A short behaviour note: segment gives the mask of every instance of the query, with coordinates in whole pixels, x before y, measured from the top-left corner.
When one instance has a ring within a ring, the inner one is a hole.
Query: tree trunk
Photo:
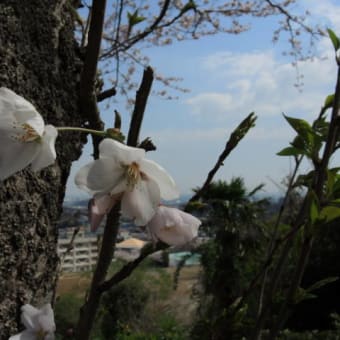
[[[39,306],[50,301],[55,285],[56,268],[58,263],[57,248],[57,232],[56,223],[61,213],[66,183],[72,161],[78,158],[84,141],[78,133],[64,133],[57,138],[57,160],[55,164],[37,173],[24,170],[0,184],[0,340],[6,340],[20,329],[20,307],[27,302]],[[58,126],[81,126],[84,121],[80,114],[78,105],[79,99],[77,94],[82,61],[78,58],[74,36],[74,18],[75,12],[69,0],[0,0],[0,86],[8,87],[34,104],[39,113],[43,116],[46,123]]]

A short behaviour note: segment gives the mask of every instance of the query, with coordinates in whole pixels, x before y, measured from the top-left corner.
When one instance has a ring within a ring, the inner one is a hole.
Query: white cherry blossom
[[[177,246],[182,245],[189,242],[195,238],[198,233],[198,229],[201,224],[200,220],[192,215],[178,209],[164,206],[159,206],[156,213],[147,225],[147,229],[151,236],[154,241],[159,240],[169,245],[173,246]]]
[[[110,200],[99,200],[102,196],[107,195],[111,196],[113,200],[117,197],[121,197],[121,209],[124,216],[134,219],[135,225],[145,225],[152,217],[156,211],[161,199],[168,200],[178,198],[179,193],[174,181],[170,175],[158,164],[150,160],[145,159],[145,150],[138,148],[130,147],[111,139],[104,139],[99,146],[99,158],[80,169],[76,175],[75,182],[80,188],[85,190],[91,194],[97,199],[96,203],[103,206],[99,211],[106,211],[109,206]]]
[[[25,305],[21,307],[21,321],[26,329],[20,333],[16,335],[10,337],[9,340],[54,340],[54,333],[56,329],[53,311],[50,304],[46,304],[40,309],[38,309],[29,304],[25,304]]]
[[[51,125],[45,125],[41,116],[36,110],[33,105],[23,98],[7,88],[1,87],[0,90],[0,180],[4,180],[13,174],[25,168],[30,164],[33,171],[38,171],[47,166],[53,164],[56,158],[55,143],[57,135],[57,131],[55,127]]]

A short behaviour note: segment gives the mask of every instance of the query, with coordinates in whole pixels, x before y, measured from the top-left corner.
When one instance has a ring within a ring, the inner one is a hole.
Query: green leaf
[[[328,95],[325,100],[324,105],[325,110],[327,108],[329,108],[333,106],[334,98],[334,94],[330,94],[332,95]]]
[[[287,147],[281,150],[281,151],[276,154],[279,156],[297,156],[306,153],[302,150],[294,147]]]
[[[135,10],[135,11],[132,15],[129,11],[127,14],[128,19],[129,23],[130,28],[131,27],[145,20],[147,18],[140,16],[138,16],[138,10]]]
[[[306,121],[302,119],[295,118],[284,115],[285,118],[292,128],[296,131],[298,135],[291,144],[296,148],[302,150],[301,154],[308,156],[311,160],[317,160],[319,151],[322,145],[322,136],[318,135],[313,129],[311,125]]]
[[[323,208],[322,209],[319,215],[319,219],[325,222],[329,222],[340,217],[340,207],[334,206],[327,206]]]
[[[284,115],[284,117],[292,127],[299,135],[304,134],[307,132],[314,133],[314,132],[312,128],[308,122],[302,119],[299,119],[291,117]]]
[[[335,277],[330,277],[320,280],[316,282],[306,289],[307,292],[311,292],[324,286],[330,283],[332,283],[338,280],[340,278],[333,276]]]
[[[317,296],[302,288],[303,287],[298,287],[296,291],[294,296],[294,300],[293,300],[295,304],[297,304],[305,300],[316,298]]]
[[[340,47],[340,41],[336,34],[330,29],[327,29],[328,34],[332,42],[333,46],[336,52],[337,51],[338,51]]]
[[[337,174],[332,188],[332,193],[331,193],[333,197],[334,198],[336,199],[340,197],[340,175]]]
[[[316,202],[314,198],[311,203],[310,210],[310,219],[312,224],[316,223],[315,222],[318,218],[319,214],[319,210],[317,202]]]

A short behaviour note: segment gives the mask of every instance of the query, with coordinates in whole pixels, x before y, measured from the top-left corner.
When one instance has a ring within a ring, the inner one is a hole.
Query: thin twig
[[[106,291],[119,283],[128,277],[138,266],[144,259],[153,253],[168,248],[169,246],[163,243],[159,243],[155,246],[149,243],[144,246],[139,256],[134,260],[129,262],[122,267],[119,271],[112,275],[112,277],[101,284],[98,288],[101,292]]]
[[[213,179],[219,168],[225,164],[223,164],[225,160],[243,138],[249,130],[249,129],[253,127],[256,120],[254,113],[250,113],[239,125],[232,133],[229,138],[223,151],[220,155],[216,163],[213,168],[209,172],[205,181],[201,188],[198,190],[188,202],[189,203],[198,200],[204,193],[207,189]]]
[[[279,213],[276,219],[272,236],[268,247],[266,259],[270,256],[272,256],[272,252],[275,242],[277,238],[278,230],[279,225],[280,225],[285,208],[293,187],[293,184],[295,180],[298,170],[304,156],[299,156],[296,160],[295,166],[292,174],[289,179],[286,192],[284,198],[280,207]],[[264,273],[262,280],[260,293],[258,307],[257,315],[259,316],[261,313],[263,300],[268,272],[269,267],[267,267]]]

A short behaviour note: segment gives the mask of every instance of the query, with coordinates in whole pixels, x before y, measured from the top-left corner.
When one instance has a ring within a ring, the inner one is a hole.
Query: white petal
[[[29,330],[38,330],[39,328],[39,324],[37,318],[40,312],[38,309],[29,304],[26,304],[21,307],[21,321],[25,327]]]
[[[26,123],[30,125],[41,137],[44,130],[44,122],[41,116],[37,111],[33,105],[22,97],[18,95],[12,91],[6,88],[2,87],[0,90],[0,110],[5,109],[10,114],[14,116],[16,121],[19,125]]]
[[[145,158],[145,150],[143,149],[131,147],[111,139],[105,139],[100,143],[99,147],[100,159],[105,157],[113,159],[120,164],[127,165],[131,164],[133,162],[139,163],[141,159]]]
[[[118,198],[113,197],[110,195],[102,195],[104,196],[96,197],[94,198],[89,201],[89,205],[88,209],[89,219],[91,227],[92,232],[96,231],[104,217],[112,208],[116,203],[118,200]]]
[[[117,197],[113,197],[110,195],[104,195],[100,196],[96,196],[93,200],[94,206],[93,208],[95,213],[100,214],[106,214],[111,210],[115,203],[119,200]]]
[[[134,219],[134,223],[138,226],[142,226],[148,223],[155,213],[159,204],[160,200],[160,194],[158,185],[151,179],[139,181],[133,190],[131,191],[128,190],[124,193],[122,201],[122,214],[127,217]]]
[[[34,158],[35,158],[39,151],[39,144],[35,142],[31,142],[27,143],[19,142],[13,140],[9,140],[0,136],[0,179],[3,180],[28,166]]]
[[[16,335],[10,337],[9,340],[35,340],[37,339],[35,331],[25,330],[24,331]]]
[[[40,310],[41,315],[38,317],[41,328],[46,332],[54,332],[56,328],[54,319],[54,315],[53,310],[51,306],[51,304],[45,304]]]
[[[140,163],[140,170],[155,181],[156,181],[160,189],[161,197],[166,200],[170,200],[175,199],[179,197],[179,191],[172,177],[159,165],[151,160],[143,159]]]
[[[124,171],[122,167],[117,166],[117,164],[114,160],[107,158],[102,158],[94,161],[81,168],[78,172],[75,177],[75,182],[77,186],[86,191],[92,194],[103,194],[108,193],[123,182],[125,182]]]
[[[6,94],[7,90],[11,93],[13,92],[4,88],[0,88],[0,127],[1,131],[4,129],[8,129],[12,130],[15,123],[17,123],[15,118],[13,114],[14,110],[14,105],[12,100],[8,99]]]
[[[179,210],[179,209],[160,206],[152,220],[148,223],[147,227],[151,235],[166,243],[170,245],[182,245],[190,241],[197,236],[198,231],[201,221],[195,217],[191,215]]]
[[[44,133],[42,139],[39,143],[40,149],[38,155],[32,160],[31,167],[33,171],[38,171],[54,163],[56,156],[55,143],[58,133],[55,127],[51,125],[46,125]],[[31,142],[33,143],[37,143],[39,142]]]
[[[51,333],[55,331],[56,325],[55,327],[54,319],[52,319],[49,317],[45,315],[40,315],[38,318],[40,326],[43,331]]]

